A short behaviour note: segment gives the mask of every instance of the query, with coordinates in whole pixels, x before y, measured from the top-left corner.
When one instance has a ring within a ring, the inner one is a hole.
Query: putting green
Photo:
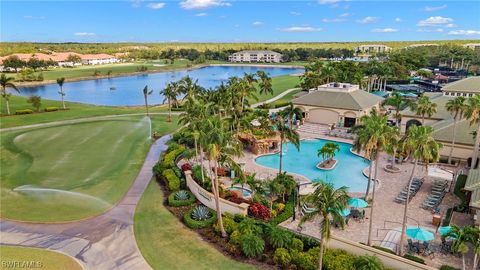
[[[65,269],[74,270],[81,270],[83,269],[78,262],[74,259],[68,256],[58,252],[47,250],[34,248],[13,246],[0,246],[0,254],[2,254],[2,264],[0,269],[8,269],[12,270],[21,269],[31,269],[54,270],[61,270]]]
[[[19,220],[48,222],[77,220],[101,213],[120,200],[132,183],[139,171],[150,145],[148,119],[141,117],[126,117],[113,120],[90,122],[36,129],[18,132],[10,132],[2,134],[1,143],[0,201],[2,206],[0,212],[2,217]],[[163,127],[163,131],[169,128]]]

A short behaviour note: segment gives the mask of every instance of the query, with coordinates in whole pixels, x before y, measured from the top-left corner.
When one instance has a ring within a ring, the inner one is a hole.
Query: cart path
[[[278,95],[274,97],[264,101],[251,105],[252,108],[256,108],[261,105],[273,102],[281,98],[294,91],[301,90],[301,88],[293,88],[286,90]]]
[[[135,209],[142,195],[153,176],[152,168],[158,160],[160,153],[168,148],[166,144],[171,138],[170,134],[162,137],[153,143],[141,169],[134,182],[122,200],[110,210],[101,215],[85,220],[75,222],[59,224],[44,224],[16,222],[7,220],[0,220],[0,245],[14,245],[47,249],[58,251],[73,257],[86,269],[142,269],[152,269],[141,254],[136,243],[133,227]]]

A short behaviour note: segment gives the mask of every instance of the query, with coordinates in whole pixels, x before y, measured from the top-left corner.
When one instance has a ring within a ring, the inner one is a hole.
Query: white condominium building
[[[391,50],[391,47],[389,47],[385,45],[379,45],[371,44],[369,45],[361,45],[355,48],[356,53],[357,52],[368,53],[380,53],[387,52]]]
[[[282,55],[279,53],[273,51],[261,50],[244,50],[246,51],[241,51],[233,54],[229,56],[229,61],[232,62],[277,62],[277,63],[282,61]]]

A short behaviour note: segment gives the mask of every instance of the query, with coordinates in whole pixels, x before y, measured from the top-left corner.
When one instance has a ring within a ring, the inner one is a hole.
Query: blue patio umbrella
[[[442,236],[447,234],[448,233],[452,230],[452,227],[450,226],[445,226],[443,227],[439,227],[438,231]]]
[[[411,97],[415,98],[418,96],[416,94],[412,93],[407,93],[403,96],[407,97]]]
[[[407,236],[413,239],[421,241],[430,241],[434,239],[434,234],[431,232],[426,230],[419,227],[410,227],[412,228],[407,228],[406,232]]]
[[[340,211],[339,212],[342,217],[345,217],[349,215],[350,214],[350,210],[346,208]]]
[[[364,208],[368,206],[368,204],[365,200],[358,198],[352,198],[348,200],[348,205],[355,208]]]

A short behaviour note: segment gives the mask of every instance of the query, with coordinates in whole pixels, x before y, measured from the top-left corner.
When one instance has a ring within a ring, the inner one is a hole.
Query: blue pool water
[[[245,188],[242,189],[242,187],[235,186],[228,188],[231,190],[237,190],[242,192],[243,197],[247,197],[251,196],[252,192],[249,190]]]
[[[217,86],[222,82],[226,82],[229,77],[236,76],[243,76],[244,73],[254,73],[259,70],[263,70],[270,76],[277,76],[301,73],[305,70],[300,68],[264,67],[233,66],[210,66],[202,68],[189,70],[144,74],[140,75],[119,77],[64,83],[64,91],[67,93],[64,100],[98,105],[121,106],[144,105],[143,89],[146,84],[154,91],[149,97],[149,104],[158,104],[163,103],[164,99],[159,93],[169,82],[178,80],[188,75],[194,79],[198,79],[198,83],[205,88],[209,88]],[[60,100],[58,84],[50,84],[46,85],[20,88],[21,94],[25,96],[38,95],[45,99]],[[116,90],[111,90],[112,86]]]
[[[283,170],[302,175],[314,182],[321,180],[328,182],[333,183],[336,189],[342,186],[347,186],[351,192],[360,192],[365,191],[367,183],[367,179],[361,171],[369,165],[369,161],[350,152],[351,144],[337,142],[340,146],[340,151],[336,153],[335,159],[337,160],[337,164],[333,170],[325,171],[315,167],[323,159],[317,156],[317,151],[328,141],[316,139],[314,140],[301,140],[299,152],[292,143],[287,143],[284,145]],[[256,162],[260,165],[276,169],[279,167],[279,153],[275,154],[262,156],[257,158]]]

